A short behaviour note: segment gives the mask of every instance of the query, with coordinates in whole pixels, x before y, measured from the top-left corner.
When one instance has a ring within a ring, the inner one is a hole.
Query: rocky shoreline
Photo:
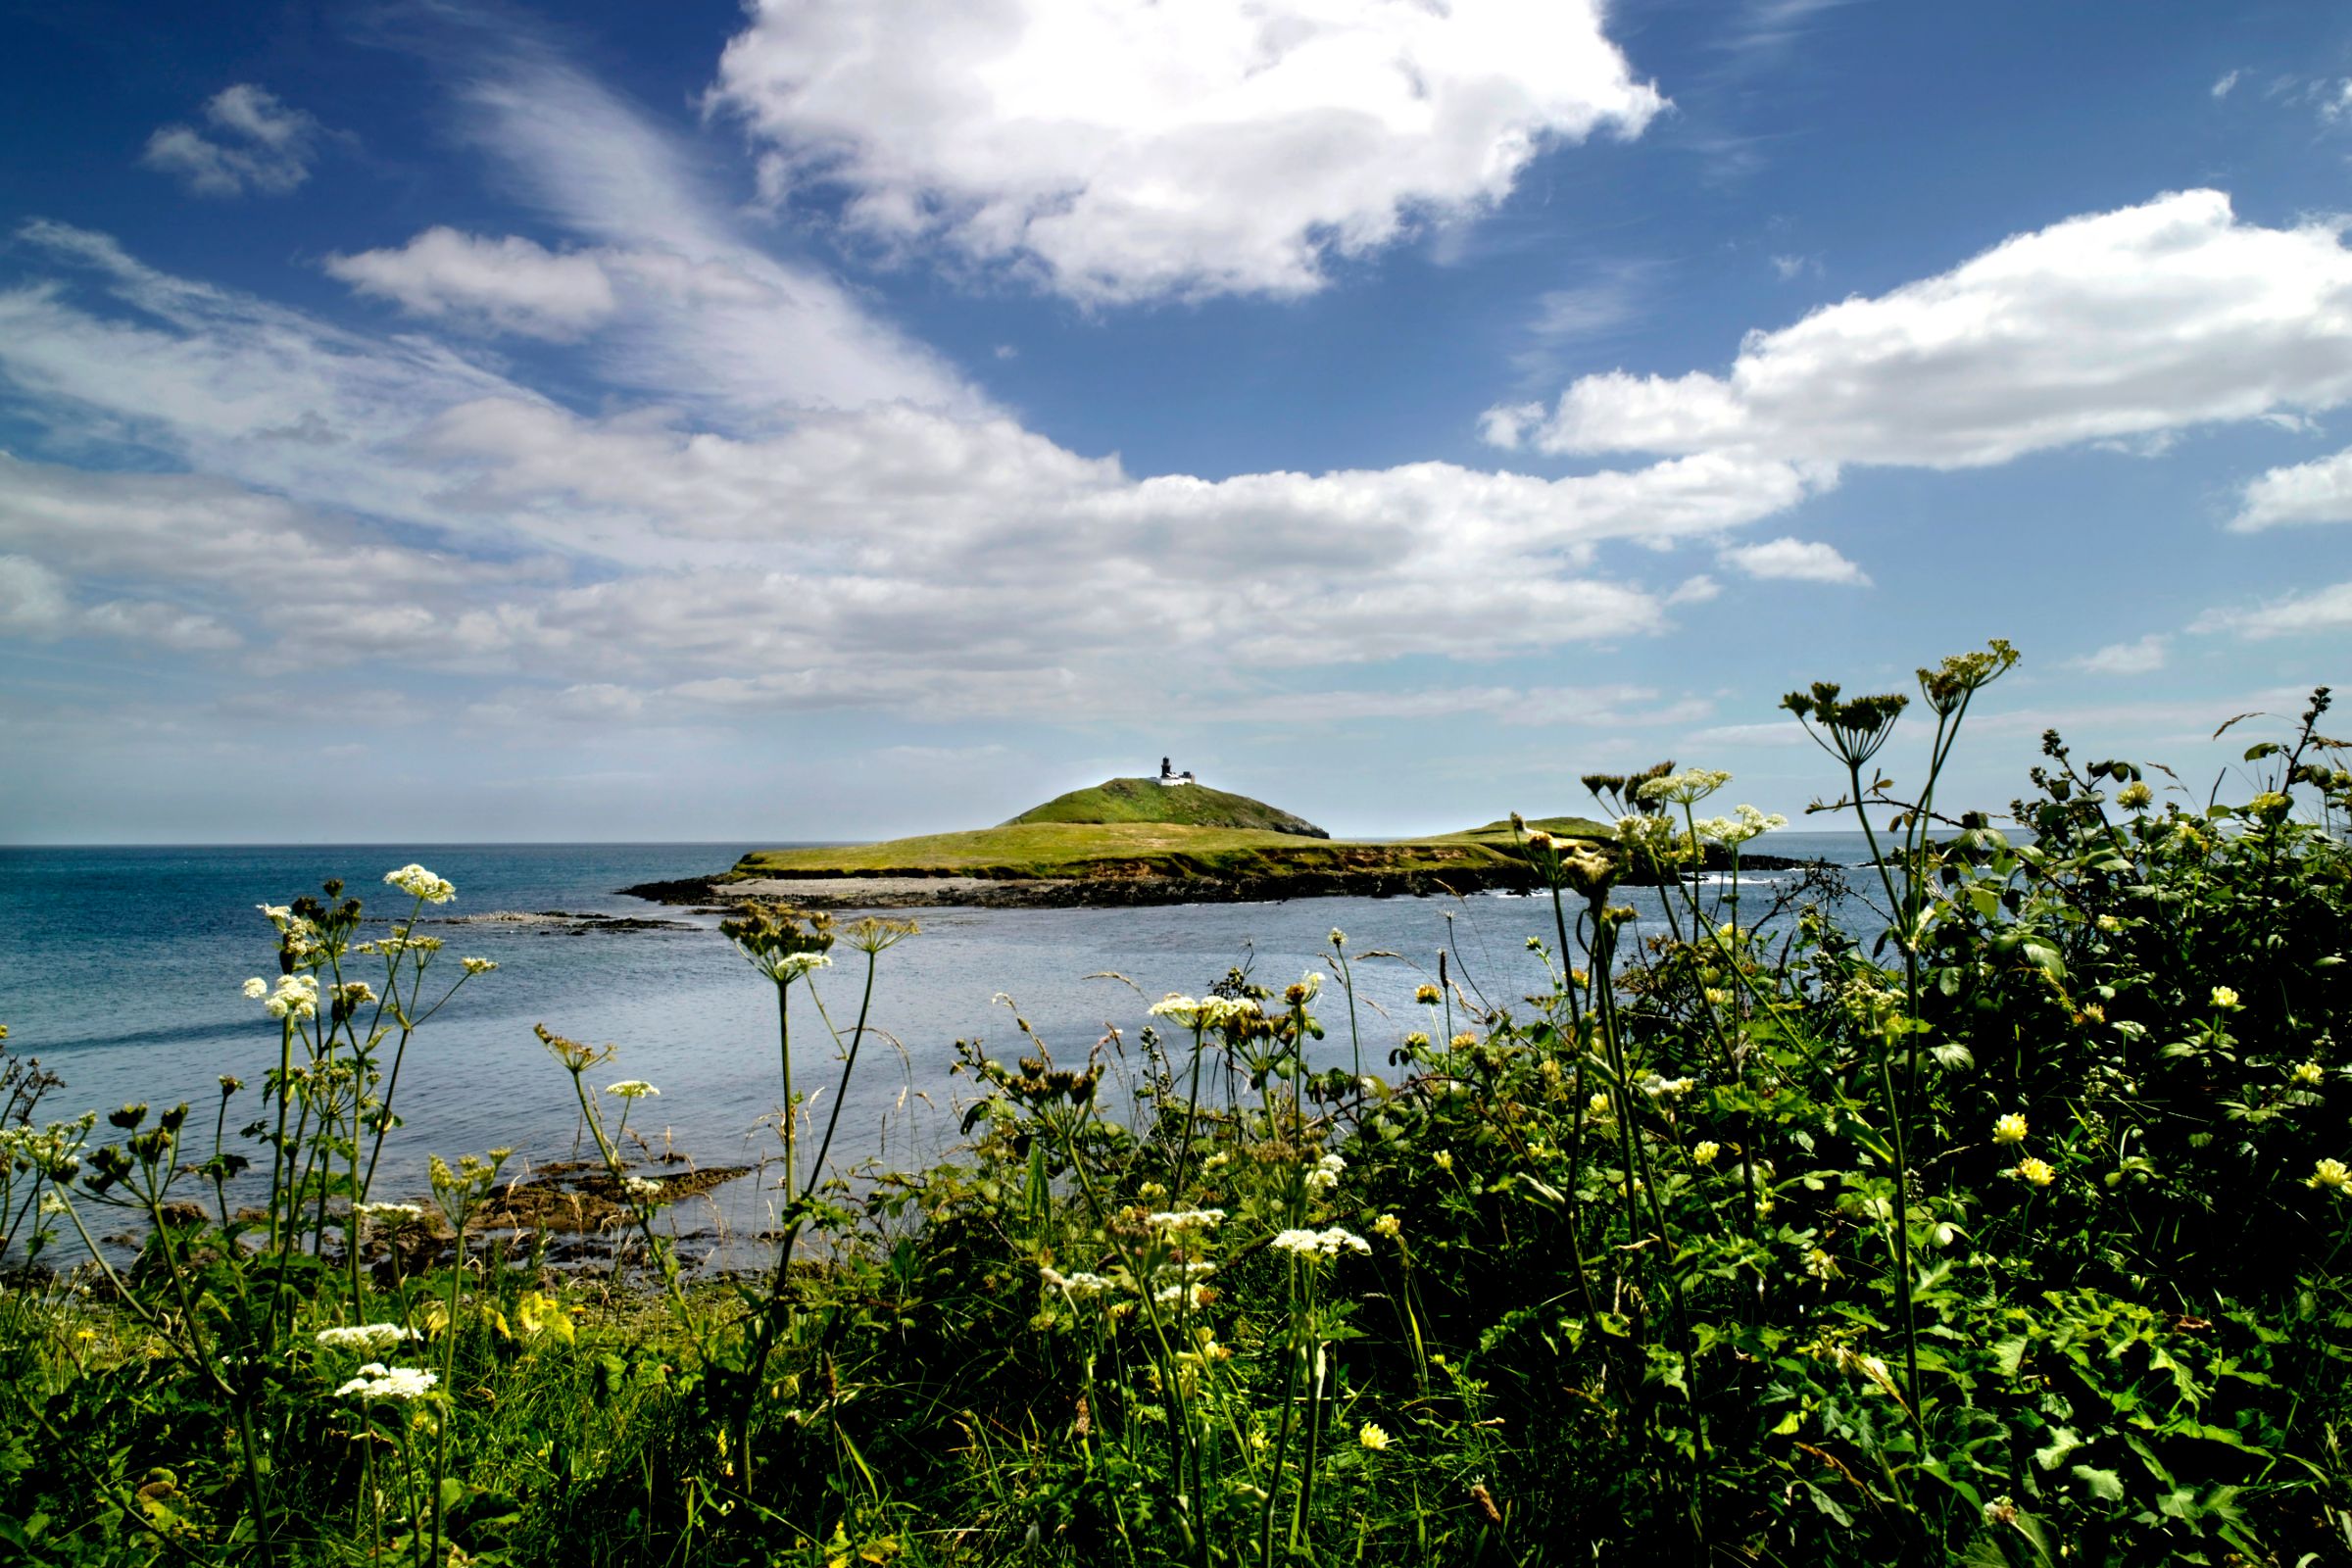
[[[1531,892],[1541,885],[1532,870],[1521,865],[1424,872],[1370,870],[1297,870],[1269,876],[1227,878],[1194,875],[1133,875],[1056,878],[993,878],[915,872],[804,874],[788,878],[723,876],[652,882],[616,890],[621,894],[663,905],[721,908],[751,899],[815,909],[863,909],[954,906],[1010,908],[1165,906],[1181,904],[1276,902],[1318,897],[1460,897],[1490,891]],[[1815,862],[1755,854],[1742,858],[1742,869],[1760,871],[1798,869]]]

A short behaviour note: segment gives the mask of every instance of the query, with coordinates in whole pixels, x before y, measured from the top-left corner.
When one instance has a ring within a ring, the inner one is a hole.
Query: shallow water
[[[688,929],[567,934],[525,926],[436,926],[449,974],[462,955],[494,958],[502,968],[469,984],[419,1033],[402,1072],[397,1106],[406,1124],[391,1136],[374,1197],[413,1197],[422,1190],[424,1158],[511,1146],[531,1161],[564,1157],[580,1131],[569,1079],[533,1038],[533,1023],[619,1052],[592,1080],[650,1079],[662,1095],[638,1105],[631,1128],[705,1164],[751,1163],[778,1152],[772,1114],[780,1097],[773,993],[716,931],[716,917],[649,906],[614,890],[725,867],[747,845],[660,845],[0,849],[0,1014],[14,1049],[65,1076],[44,1116],[144,1101],[159,1108],[186,1099],[207,1123],[223,1072],[249,1083],[229,1125],[258,1114],[258,1084],[276,1058],[277,1030],[238,989],[247,975],[274,975],[274,935],[255,906],[282,902],[341,875],[374,914],[406,914],[406,903],[379,882],[384,869],[416,859],[457,884],[460,899],[435,914],[558,910],[677,919]],[[1236,963],[1276,988],[1324,963],[1334,926],[1350,939],[1364,1070],[1388,1074],[1387,1054],[1404,1032],[1432,1024],[1410,998],[1447,946],[1455,975],[1499,1002],[1541,987],[1542,973],[1524,939],[1553,934],[1547,899],[1488,895],[1455,899],[1341,899],[1097,909],[894,911],[920,920],[922,933],[881,956],[871,1014],[874,1029],[845,1104],[833,1164],[879,1158],[904,1169],[952,1148],[969,1080],[950,1076],[957,1038],[976,1037],[1008,1060],[1018,1044],[1004,993],[1063,1061],[1077,1061],[1113,1026],[1133,1037],[1150,1002],[1171,991],[1201,992]],[[794,988],[797,1086],[833,1092],[832,1043]],[[855,1017],[864,956],[839,948],[817,993],[845,1033]],[[1758,848],[1850,864],[1862,858],[1860,835],[1780,833]],[[764,1184],[741,1181],[710,1200],[712,1215],[740,1235],[765,1225]],[[1328,1032],[1317,1065],[1352,1060],[1346,1003],[1334,986],[1317,1008]],[[1658,930],[1658,890],[1621,893]],[[1774,878],[1752,880],[1751,913]]]

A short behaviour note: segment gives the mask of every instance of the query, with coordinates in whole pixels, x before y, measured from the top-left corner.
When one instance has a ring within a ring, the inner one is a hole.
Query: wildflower
[[[417,1331],[393,1323],[381,1323],[327,1328],[317,1332],[316,1341],[321,1348],[378,1353],[393,1348],[402,1342],[421,1338]]]
[[[496,961],[476,956],[468,956],[460,959],[465,974],[469,977],[480,975],[497,969],[499,965]]]
[[[1612,1107],[1610,1098],[1605,1092],[1596,1092],[1589,1100],[1587,1109],[1591,1116],[1597,1119],[1608,1119],[1612,1114]]]
[[[1806,1256],[1805,1271],[1809,1276],[1825,1282],[1839,1277],[1839,1271],[1833,1257],[1825,1250],[1819,1248],[1810,1249]]]
[[[1326,1153],[1305,1176],[1305,1186],[1310,1193],[1325,1193],[1336,1187],[1347,1163],[1338,1153]]]
[[[1234,1157],[1230,1150],[1219,1150],[1208,1156],[1202,1163],[1203,1172],[1215,1171],[1230,1163]]]
[[[2331,1157],[2319,1159],[2315,1168],[2315,1173],[2306,1183],[2315,1189],[2326,1188],[2341,1192],[2352,1183],[2352,1168],[2348,1168],[2343,1161]]]
[[[38,1211],[42,1217],[51,1217],[69,1212],[69,1206],[65,1199],[57,1191],[44,1191],[39,1200]]]
[[[1330,930],[1328,941],[1336,948],[1344,948],[1348,940],[1345,933],[1335,926]]]
[[[748,905],[740,915],[720,921],[720,930],[754,966],[782,988],[832,962],[825,955],[834,942],[830,916],[819,911],[804,920],[798,911],[757,903]]]
[[[622,1185],[627,1196],[641,1201],[650,1201],[660,1198],[663,1190],[663,1185],[661,1181],[638,1177],[630,1177],[625,1179]]]
[[[371,987],[366,981],[355,981],[336,985],[332,991],[337,1003],[347,1009],[354,1008],[364,1004],[378,1000]]]
[[[1453,1168],[1453,1156],[1449,1151],[1441,1149],[1433,1152],[1432,1159],[1441,1171],[1450,1173]]]
[[[1156,1230],[1173,1233],[1214,1228],[1226,1216],[1222,1207],[1152,1212],[1147,1216],[1147,1223]]]
[[[2124,928],[2124,920],[2114,913],[2102,913],[2097,916],[2095,922],[2097,929],[2104,933],[2111,934],[2120,933]]]
[[[2117,795],[2117,804],[2127,809],[2135,810],[2143,809],[2152,802],[2153,792],[2145,782],[2135,780],[2126,785]]]
[[[1679,1096],[1690,1093],[1695,1087],[1695,1081],[1690,1078],[1666,1079],[1654,1073],[1646,1074],[1640,1086],[1648,1097],[1654,1100],[1669,1096]]]
[[[1712,1141],[1702,1141],[1691,1150],[1691,1160],[1696,1166],[1705,1167],[1711,1165],[1720,1154],[1720,1145]]]
[[[1405,1036],[1402,1043],[1407,1050],[1426,1050],[1432,1045],[1431,1037],[1427,1033],[1419,1031],[1411,1031]]]
[[[1294,1006],[1303,1006],[1320,993],[1323,977],[1319,972],[1310,971],[1302,976],[1300,980],[1285,989],[1284,998],[1287,1004]]]
[[[1440,1004],[1443,1000],[1442,993],[1435,984],[1424,983],[1417,987],[1414,1000],[1418,1004],[1430,1005]]]
[[[2055,1176],[2053,1168],[2038,1157],[2029,1156],[2020,1161],[2011,1174],[2038,1188],[2045,1188],[2051,1185]]]
[[[1391,1440],[1383,1428],[1373,1422],[1366,1422],[1361,1426],[1357,1435],[1357,1441],[1363,1448],[1374,1451],[1384,1451],[1389,1447]]]
[[[632,1101],[641,1098],[658,1098],[662,1091],[644,1080],[624,1080],[606,1086],[604,1093]]]
[[[2294,1068],[2292,1076],[2296,1082],[2307,1085],[2317,1085],[2323,1082],[2325,1077],[2325,1070],[2317,1061],[2307,1060]]]
[[[365,1220],[389,1220],[395,1222],[419,1220],[422,1216],[422,1207],[416,1203],[383,1201],[379,1202],[363,1202],[354,1205],[353,1213]]]
[[[274,906],[265,903],[257,906],[260,911],[282,932],[292,917],[290,906]]]
[[[1152,1298],[1155,1304],[1164,1305],[1188,1304],[1195,1309],[1205,1308],[1215,1298],[1215,1292],[1207,1285],[1179,1283],[1167,1286],[1154,1292]]]
[[[403,1401],[409,1401],[423,1397],[439,1380],[434,1373],[422,1369],[387,1366],[379,1362],[371,1362],[361,1367],[358,1375],[335,1390],[337,1397],[356,1396],[364,1399],[385,1398]]]
[[[1074,1300],[1083,1300],[1114,1290],[1114,1282],[1101,1275],[1084,1271],[1064,1275],[1050,1267],[1041,1267],[1041,1280],[1047,1287],[1060,1291]]]
[[[1383,1213],[1374,1221],[1372,1228],[1376,1234],[1386,1239],[1395,1240],[1399,1238],[1401,1233],[1401,1223],[1394,1213]]]
[[[318,991],[316,976],[306,974],[280,976],[273,991],[264,1001],[265,1010],[271,1018],[282,1020],[290,1017],[298,1021],[317,1017]],[[247,997],[261,998],[252,981],[244,987]]]
[[[1202,1004],[1199,999],[1170,992],[1161,1002],[1152,1005],[1149,1010],[1150,1016],[1164,1017],[1186,1028],[1201,1028],[1204,1022]]]
[[[2251,813],[2259,815],[2269,815],[2283,814],[2290,807],[2291,803],[2287,795],[2275,791],[2263,791],[2248,802],[2246,809]]]
[[[252,1000],[261,1000],[269,994],[269,984],[259,976],[250,978],[243,983],[242,992],[245,997]]]
[[[2232,988],[2226,986],[2216,986],[2211,990],[2210,998],[2212,1005],[2218,1009],[2229,1010],[2237,1008],[2240,1004],[2239,995]]]
[[[457,895],[453,884],[414,862],[385,874],[383,881],[421,901],[438,905],[449,902]]]
[[[1736,817],[1716,817],[1695,821],[1695,830],[1700,838],[1733,847],[1745,843],[1767,832],[1784,828],[1788,824],[1786,816],[1779,813],[1764,813],[1751,805],[1743,804],[1736,808]]]
[[[1341,1228],[1333,1227],[1319,1232],[1303,1229],[1287,1229],[1276,1234],[1269,1243],[1272,1247],[1304,1257],[1335,1257],[1343,1248],[1361,1253],[1369,1253],[1370,1246],[1364,1240]]]
[[[1168,1197],[1169,1188],[1155,1181],[1143,1183],[1137,1190],[1137,1199],[1149,1201]]]
[[[1758,1218],[1769,1218],[1778,1206],[1775,1200],[1769,1196],[1758,1198],[1753,1208]]]
[[[1732,778],[1728,771],[1692,768],[1651,779],[1642,784],[1636,792],[1637,799],[1650,803],[1664,802],[1680,805],[1691,805],[1711,794]]]
[[[1453,1036],[1449,1042],[1451,1048],[1457,1050],[1467,1050],[1476,1046],[1477,1040],[1474,1032],[1462,1031]]]
[[[2028,1122],[2022,1113],[2011,1112],[1999,1116],[1994,1124],[1992,1136],[1996,1144],[2021,1144],[2028,1136]]]
[[[1526,843],[1530,849],[1543,854],[1548,854],[1556,852],[1556,841],[1550,833],[1544,830],[1538,829],[1529,831],[1526,837]]]

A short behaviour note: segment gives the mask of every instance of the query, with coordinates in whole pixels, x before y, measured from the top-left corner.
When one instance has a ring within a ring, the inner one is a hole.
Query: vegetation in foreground
[[[2348,1074],[2343,1041],[2352,784],[2317,698],[2292,736],[2251,746],[2242,803],[2163,801],[2137,764],[2079,760],[2054,734],[2014,815],[2032,844],[1877,779],[1871,763],[1906,703],[1820,685],[1788,701],[1885,837],[1884,944],[1865,952],[1818,909],[1768,941],[1729,888],[1682,887],[1663,931],[1642,933],[1610,898],[1620,851],[1530,831],[1556,919],[1532,995],[1455,970],[1433,977],[1401,1040],[1358,1030],[1357,952],[1335,930],[1326,968],[1275,989],[1242,973],[1152,1006],[1150,1026],[1057,1054],[1011,1012],[1006,1045],[965,1042],[970,1149],[952,1165],[848,1183],[832,1174],[832,1110],[870,1026],[834,1034],[803,996],[842,956],[855,992],[910,927],[749,909],[726,928],[777,997],[786,1226],[771,1270],[722,1288],[691,1286],[666,1245],[663,1182],[631,1166],[625,1118],[654,1085],[608,1077],[610,1050],[541,1035],[573,1085],[626,1220],[608,1269],[566,1278],[469,1235],[504,1153],[434,1165],[435,1249],[423,1213],[368,1198],[410,1032],[446,992],[415,918],[365,944],[340,891],[274,910],[281,975],[249,983],[283,1043],[256,1112],[231,1081],[219,1105],[33,1127],[28,1111],[55,1081],[19,1066],[0,1222],[34,1251],[113,1205],[146,1220],[137,1262],[0,1295],[0,1551],[30,1562],[1054,1563],[2320,1563],[2351,1557]],[[1725,776],[1697,769],[1588,781],[1624,812],[1621,845],[1667,858],[1751,841],[1770,818],[1698,815]],[[1920,674],[1939,768],[1975,694],[2014,660],[2001,643]],[[410,866],[391,878],[423,906],[447,886]],[[1144,1088],[1135,1116],[1111,1115],[1120,1065]]]

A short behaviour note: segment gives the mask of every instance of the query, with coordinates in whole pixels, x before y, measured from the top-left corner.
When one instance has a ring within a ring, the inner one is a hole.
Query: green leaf
[[[2034,1463],[2043,1471],[2053,1470],[2075,1451],[2083,1446],[2082,1440],[2068,1428],[2058,1428],[2053,1431],[2051,1445],[2034,1451]]]
[[[2075,1465],[2071,1472],[2084,1482],[2094,1496],[2106,1501],[2117,1502],[2124,1500],[2125,1491],[2118,1472],[2085,1465]]]
[[[1853,1521],[1849,1512],[1814,1483],[1805,1482],[1804,1486],[1810,1499],[1817,1508],[1842,1528],[1851,1528]]]

